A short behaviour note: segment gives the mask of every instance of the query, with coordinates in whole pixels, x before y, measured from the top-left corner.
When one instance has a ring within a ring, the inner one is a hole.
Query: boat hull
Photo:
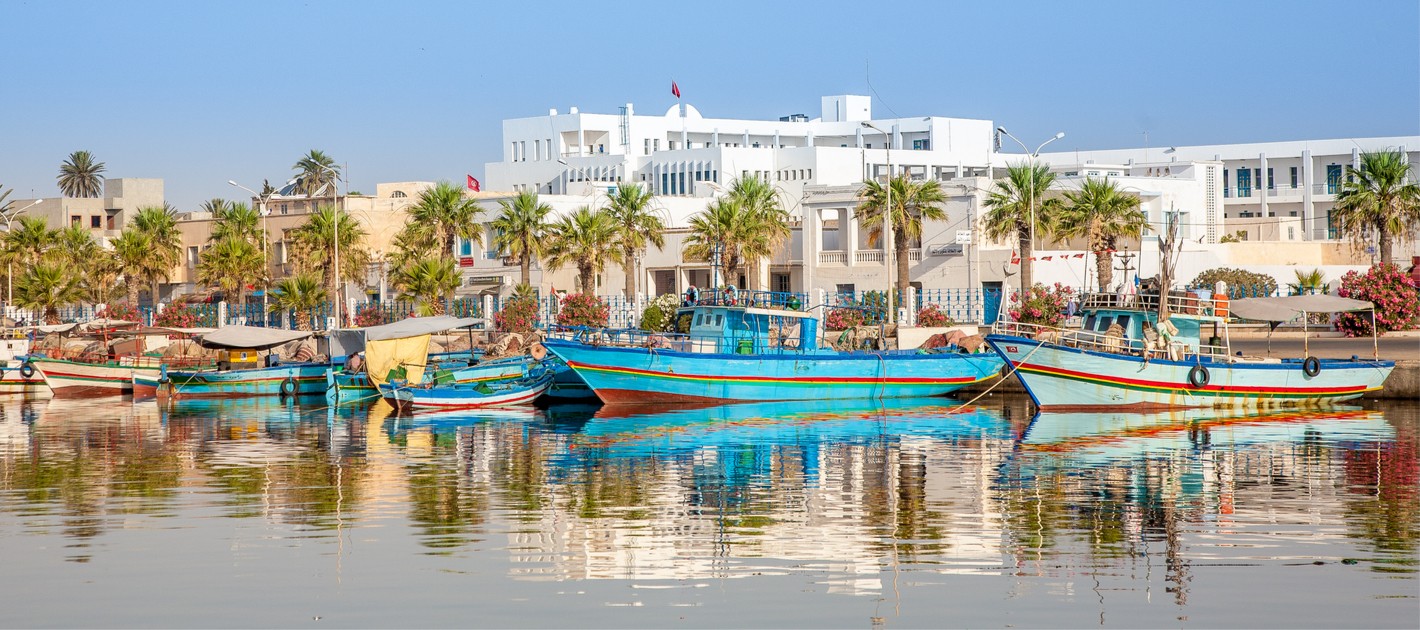
[[[210,398],[231,397],[290,395],[319,395],[326,391],[326,370],[329,366],[324,363],[301,363],[259,368],[227,370],[167,371],[167,382],[162,385],[159,393],[172,397],[206,397]]]
[[[157,378],[161,371],[160,365],[144,366],[127,364],[123,362],[87,363],[56,359],[36,357],[29,359],[37,373],[42,375],[45,382],[56,397],[67,397],[124,394],[132,393],[135,373],[146,377]]]
[[[526,359],[517,359],[482,363],[470,366],[462,365],[447,369],[455,383],[497,382],[522,377],[527,371],[529,364]],[[380,392],[365,372],[351,373],[330,371],[327,375],[327,398],[337,402],[352,402],[358,400],[364,400],[380,396]]]
[[[0,369],[0,395],[11,394],[25,394],[46,393],[50,391],[41,373],[37,370],[33,371],[31,375],[27,377],[22,373],[23,361],[16,359],[6,362]]]
[[[828,354],[798,353],[751,355],[697,353],[642,348],[599,346],[549,339],[545,345],[577,373],[604,403],[710,403],[753,401],[899,398],[939,396],[997,376],[1002,360],[993,354],[845,353]]]
[[[445,409],[514,406],[531,404],[549,389],[552,383],[551,373],[544,373],[541,377],[524,382],[510,382],[495,383],[491,389],[487,384],[465,384],[425,387],[388,384],[378,386],[384,399],[401,409]]]
[[[1013,335],[992,334],[985,337],[989,345],[1010,364],[1036,405],[1045,410],[1059,411],[1122,408],[1143,410],[1206,407],[1257,408],[1261,407],[1329,405],[1357,398],[1380,388],[1395,364],[1388,361],[1323,359],[1319,361],[1320,370],[1314,377],[1304,373],[1302,360],[1244,362],[1212,357],[1181,361],[1116,354],[1068,347]],[[1197,365],[1206,371],[1206,383],[1195,385],[1196,376],[1191,376]]]

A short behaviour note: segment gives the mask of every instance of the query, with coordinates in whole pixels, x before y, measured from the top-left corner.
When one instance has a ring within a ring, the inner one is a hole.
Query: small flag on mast
[[[481,189],[479,180],[475,178],[471,175],[467,175],[467,188],[475,192],[479,192]]]
[[[672,86],[672,93],[677,99],[681,98],[681,94],[677,84],[673,79]]]

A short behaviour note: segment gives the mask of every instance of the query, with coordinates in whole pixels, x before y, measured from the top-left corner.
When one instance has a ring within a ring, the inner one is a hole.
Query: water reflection
[[[1264,573],[1300,563],[1355,563],[1370,573],[1403,579],[1367,585],[1374,598],[1414,592],[1419,480],[1415,408],[1383,412],[1355,409],[1234,416],[1217,412],[1140,414],[1057,414],[1014,420],[1000,406],[959,408],[950,400],[856,404],[837,401],[662,409],[580,406],[514,410],[481,410],[395,416],[387,406],[327,408],[323,400],[183,400],[165,404],[114,400],[0,400],[0,545],[53,536],[63,540],[62,552],[36,558],[88,562],[123,545],[94,543],[119,529],[181,527],[222,531],[221,521],[252,520],[265,524],[264,534],[319,547],[341,559],[352,542],[394,548],[412,538],[421,557],[455,559],[502,557],[498,574],[531,584],[548,580],[698,580],[791,578],[836,593],[911,598],[911,584],[935,576],[1007,577],[1006,597],[1051,598],[1021,586],[1021,581],[1089,579],[1096,592],[1163,590],[1174,607],[1189,607],[1203,567],[1247,566]]]

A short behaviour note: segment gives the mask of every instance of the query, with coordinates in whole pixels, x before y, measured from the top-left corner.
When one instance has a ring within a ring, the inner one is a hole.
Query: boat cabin
[[[757,354],[788,351],[812,351],[818,348],[818,319],[804,312],[761,308],[711,305],[697,305],[678,309],[675,318],[674,331],[686,337],[685,351],[730,354]]]
[[[1068,344],[1106,351],[1139,354],[1149,350],[1176,355],[1217,354],[1220,343],[1216,336],[1216,326],[1223,324],[1224,318],[1213,301],[1192,296],[1169,296],[1170,316],[1166,323],[1160,326],[1157,295],[1130,296],[1138,298],[1121,300],[1112,295],[1088,296],[1081,309],[1080,327],[1067,335],[1065,340]]]

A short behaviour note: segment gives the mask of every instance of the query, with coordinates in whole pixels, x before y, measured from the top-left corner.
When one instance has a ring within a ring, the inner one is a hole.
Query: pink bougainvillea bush
[[[1420,309],[1420,298],[1413,280],[1392,263],[1383,263],[1372,267],[1364,275],[1351,270],[1343,277],[1337,294],[1342,297],[1369,301],[1375,304],[1374,316],[1378,335],[1388,331],[1414,328]],[[1372,317],[1369,311],[1341,313],[1336,322],[1337,329],[1351,337],[1372,335]]]
[[[505,301],[501,309],[494,316],[495,327],[498,331],[525,334],[534,330],[538,323],[538,315],[539,307],[538,302],[532,295],[526,296],[514,296]]]
[[[180,328],[203,327],[212,327],[216,325],[215,309],[203,309],[192,305],[175,303],[168,306],[154,317],[153,325],[160,327],[175,327]]]
[[[362,327],[376,326],[390,323],[396,319],[382,304],[373,303],[370,303],[359,306],[354,318],[355,326]]]
[[[918,325],[924,327],[944,327],[954,325],[954,321],[944,313],[940,309],[937,304],[929,304],[917,311],[916,320]]]
[[[594,295],[584,294],[572,294],[563,300],[557,318],[558,324],[564,326],[606,327],[609,319],[609,307]]]
[[[863,310],[855,308],[836,308],[828,311],[825,321],[826,330],[846,330],[863,324],[866,318]]]
[[[1065,320],[1067,305],[1074,295],[1074,290],[1057,282],[1051,287],[1037,283],[1023,295],[1013,293],[1009,310],[1010,317],[1016,322],[1049,326],[1058,326]]]

